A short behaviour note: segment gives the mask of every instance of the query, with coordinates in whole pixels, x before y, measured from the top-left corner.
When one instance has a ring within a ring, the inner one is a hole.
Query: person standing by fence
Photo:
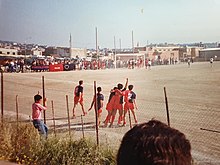
[[[75,112],[76,105],[79,103],[81,106],[84,117],[86,114],[86,113],[84,109],[83,96],[83,80],[80,80],[79,83],[79,85],[75,87],[74,92],[74,99],[73,114],[73,118],[74,118],[76,117]]]
[[[42,100],[42,96],[38,94],[34,96],[34,103],[32,105],[32,114],[33,124],[36,129],[38,129],[38,130],[43,136],[47,137],[48,133],[48,127],[43,122],[41,118],[41,113],[47,109],[46,104],[46,98],[44,99],[45,101],[45,106],[41,105]]]

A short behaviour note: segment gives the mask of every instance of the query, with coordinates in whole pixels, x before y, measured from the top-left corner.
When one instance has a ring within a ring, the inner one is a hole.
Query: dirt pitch
[[[186,134],[187,138],[191,141],[193,157],[200,164],[220,164],[220,133],[207,131],[201,129],[208,129],[220,132],[220,62],[215,62],[212,68],[208,62],[206,63],[193,63],[190,68],[185,64],[165,66],[154,66],[151,70],[141,69],[124,69],[98,70],[59,72],[24,73],[4,74],[4,114],[14,114],[15,110],[15,101],[16,95],[18,95],[19,111],[20,115],[28,118],[31,113],[31,105],[33,102],[33,96],[39,92],[42,94],[42,75],[45,79],[46,96],[48,99],[47,124],[52,128],[51,99],[54,103],[55,115],[57,119],[56,124],[57,129],[67,126],[67,118],[66,94],[69,98],[69,106],[71,111],[73,104],[73,90],[80,79],[84,79],[84,97],[86,110],[88,109],[91,103],[93,95],[93,84],[95,80],[98,86],[102,86],[105,99],[105,106],[108,99],[109,91],[119,82],[124,84],[126,78],[129,78],[129,84],[133,84],[137,97],[138,110],[136,111],[139,122],[144,122],[154,118],[167,123],[163,88],[166,87],[170,113],[170,119],[171,127],[178,129]],[[111,146],[118,146],[125,132],[129,130],[129,126],[123,127],[116,127],[116,119],[114,128],[100,128],[100,138],[102,143],[107,143]],[[90,111],[83,119],[85,123],[85,136],[90,136],[95,137],[94,120],[94,111]],[[81,111],[79,105],[76,111],[77,119],[71,119],[71,128],[75,130],[73,136],[82,137],[81,128]],[[107,113],[104,108],[102,116],[103,121]]]

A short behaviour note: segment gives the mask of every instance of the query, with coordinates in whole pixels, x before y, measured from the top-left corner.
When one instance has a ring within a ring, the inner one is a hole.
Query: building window
[[[8,56],[10,53],[11,52],[7,52]]]
[[[15,55],[15,52],[13,52],[13,55]]]
[[[2,54],[2,51],[0,51],[0,54]]]

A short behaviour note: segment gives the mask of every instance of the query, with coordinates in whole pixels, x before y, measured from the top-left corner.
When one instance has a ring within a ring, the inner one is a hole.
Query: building
[[[200,57],[199,56],[199,51],[200,51],[204,48],[202,47],[186,47],[186,53],[187,57],[194,58]]]
[[[160,60],[161,62],[163,61],[167,61],[171,64],[174,61],[184,61],[189,58],[193,58],[192,59],[199,57],[199,51],[203,49],[203,47],[194,47],[182,46],[176,45],[178,46],[173,45],[171,46],[159,46],[141,47],[136,47],[135,50],[136,51],[140,53],[143,53],[147,55],[146,58],[156,61]]]
[[[40,47],[36,46],[36,47],[31,49],[32,53],[32,55],[38,56],[42,56],[44,51],[46,50]]]
[[[67,47],[56,47],[56,51],[59,56],[59,57],[70,58],[70,49]]]
[[[87,56],[87,49],[81,48],[73,48],[69,49],[70,51],[70,58],[86,58]]]
[[[207,48],[209,49],[204,49],[199,51],[199,58],[201,59],[205,59],[203,60],[207,61],[211,58],[214,58],[216,60],[220,60],[220,48]]]
[[[18,53],[18,50],[16,49],[0,48],[0,56],[12,56],[17,57]]]
[[[154,60],[171,61],[171,60],[174,61],[179,61],[179,51],[176,49],[180,47],[151,47],[149,48],[148,49],[148,58]]]
[[[86,58],[87,52],[87,50],[82,48],[76,48],[60,47],[49,47],[45,48],[45,50],[44,55],[49,56],[59,57],[66,58]]]

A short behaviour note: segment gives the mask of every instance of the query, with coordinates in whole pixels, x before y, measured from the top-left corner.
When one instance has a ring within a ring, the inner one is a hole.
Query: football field
[[[194,63],[188,68],[187,64],[172,65],[164,66],[153,66],[151,70],[143,69],[120,69],[98,70],[73,71],[61,72],[16,73],[4,73],[4,114],[11,114],[15,113],[16,95],[18,96],[18,106],[20,115],[28,119],[28,116],[31,115],[31,106],[33,102],[33,96],[39,92],[42,96],[42,76],[44,76],[45,82],[45,93],[48,100],[48,109],[46,113],[47,123],[52,131],[52,117],[51,102],[53,100],[56,120],[56,127],[60,129],[67,126],[67,106],[66,99],[68,95],[68,104],[70,111],[70,115],[72,115],[73,99],[73,91],[79,80],[84,80],[84,101],[86,110],[89,109],[94,93],[94,80],[98,86],[102,86],[102,92],[105,98],[104,103],[105,108],[110,90],[119,83],[125,84],[126,78],[130,79],[128,83],[134,85],[134,91],[137,96],[137,102],[138,110],[136,111],[137,117],[139,123],[148,121],[153,118],[161,121],[167,123],[166,108],[164,94],[164,87],[166,87],[170,119],[170,125],[184,133],[191,143],[193,156],[199,164],[220,164],[220,71],[220,62],[214,62],[212,68],[208,62],[203,63]],[[111,146],[118,146],[125,132],[129,130],[129,125],[122,127],[117,127],[117,115],[113,128],[104,128],[100,127],[99,132],[101,142],[107,143]],[[94,111],[90,111],[83,119],[85,124],[84,126],[85,136],[90,136],[95,137],[94,121],[95,123]],[[81,120],[80,116],[82,112],[79,105],[76,110],[77,119],[71,119],[71,127],[75,132],[76,136],[81,137]],[[105,119],[107,112],[104,107],[102,114],[102,122]]]

